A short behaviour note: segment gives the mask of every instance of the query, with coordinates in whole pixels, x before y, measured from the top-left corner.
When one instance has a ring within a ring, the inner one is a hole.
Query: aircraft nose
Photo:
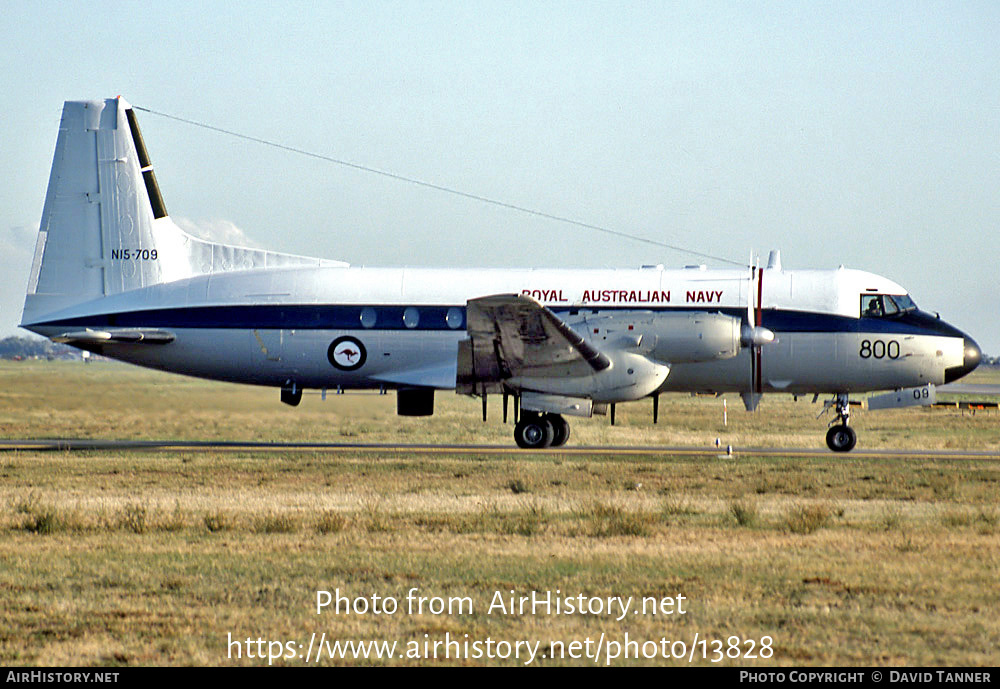
[[[952,382],[966,375],[975,369],[980,363],[982,358],[982,354],[981,350],[976,342],[967,336],[964,339],[964,350],[963,365],[949,368],[945,372],[945,383]]]
[[[968,373],[975,369],[981,363],[982,355],[981,350],[975,341],[966,336],[964,343],[964,363],[965,373]]]

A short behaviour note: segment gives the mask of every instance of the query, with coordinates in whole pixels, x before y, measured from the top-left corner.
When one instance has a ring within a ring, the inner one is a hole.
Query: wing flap
[[[458,391],[467,393],[498,392],[503,389],[503,381],[513,377],[574,377],[591,375],[612,365],[607,356],[594,347],[549,309],[526,295],[502,294],[467,301],[467,331],[470,339],[460,346],[457,379]]]

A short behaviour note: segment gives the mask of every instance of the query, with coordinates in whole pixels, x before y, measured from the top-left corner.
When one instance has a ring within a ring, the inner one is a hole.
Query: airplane
[[[395,389],[398,415],[431,416],[437,389],[482,397],[484,419],[488,394],[503,395],[505,422],[508,397],[514,399],[514,442],[526,449],[565,445],[571,430],[565,416],[615,415],[615,404],[652,398],[655,423],[661,392],[740,393],[747,410],[754,411],[764,393],[832,395],[825,407],[835,409],[825,440],[832,451],[849,452],[858,441],[850,420],[850,394],[890,390],[868,401],[871,408],[933,403],[935,386],[959,379],[977,367],[982,353],[973,339],[937,316],[920,310],[903,287],[879,275],[840,267],[833,270],[784,270],[778,253],[773,251],[766,266],[712,270],[700,265],[674,270],[651,264],[634,269],[471,269],[353,267],[347,263],[209,242],[186,234],[169,217],[133,107],[120,98],[65,102],[20,327],[75,347],[138,365],[200,377],[280,388],[280,401],[297,406],[305,389]]]

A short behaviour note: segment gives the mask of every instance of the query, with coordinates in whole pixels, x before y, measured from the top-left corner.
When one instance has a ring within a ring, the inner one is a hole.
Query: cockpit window
[[[908,295],[897,295],[863,294],[861,298],[861,311],[862,317],[873,318],[879,318],[891,316],[916,309],[916,305]]]
[[[917,306],[908,295],[893,295],[891,298],[895,303],[901,312],[916,310]]]
[[[861,311],[862,317],[875,318],[880,318],[884,316],[884,312],[882,300],[882,295],[865,294],[861,296]]]

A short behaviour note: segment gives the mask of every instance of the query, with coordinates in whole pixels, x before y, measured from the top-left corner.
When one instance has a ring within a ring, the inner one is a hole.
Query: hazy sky
[[[1000,2],[887,3],[583,2],[214,3],[3,2],[0,86],[6,95],[0,197],[0,337],[16,332],[63,101],[122,96],[137,105],[500,200],[737,260],[779,247],[785,267],[834,268],[840,264],[880,273],[907,287],[919,305],[967,331],[992,355],[1000,349]],[[206,234],[223,232],[269,248],[372,265],[627,267],[648,263],[684,265],[690,257],[390,180],[138,113],[169,214]]]

